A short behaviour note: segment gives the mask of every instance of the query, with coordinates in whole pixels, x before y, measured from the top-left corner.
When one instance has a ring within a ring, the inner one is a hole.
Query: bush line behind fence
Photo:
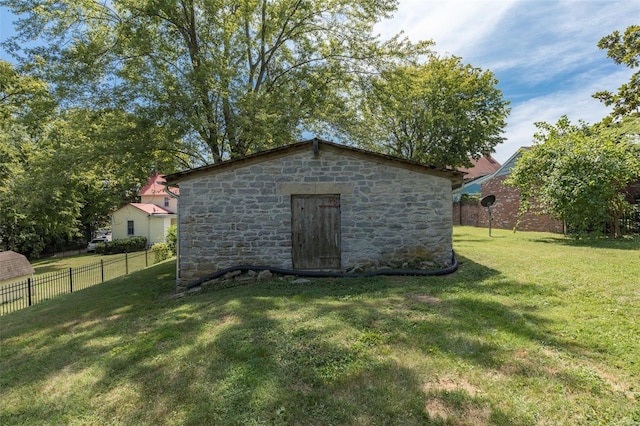
[[[147,267],[154,260],[149,258],[149,254],[146,250],[141,252],[127,253],[120,257],[107,259],[78,267],[40,275],[0,287],[0,316],[59,296],[84,289]]]

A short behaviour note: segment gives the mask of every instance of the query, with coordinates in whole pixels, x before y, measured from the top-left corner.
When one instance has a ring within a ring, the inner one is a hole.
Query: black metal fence
[[[41,275],[5,285],[0,287],[0,316],[62,295],[78,291],[149,266],[149,252],[145,251],[130,253],[115,257],[74,268]]]
[[[621,232],[626,235],[640,234],[640,209],[637,210],[624,216],[620,220],[620,224]]]
[[[624,215],[618,219],[618,229],[621,235],[640,235],[640,208],[636,208],[635,210],[631,212]],[[612,228],[614,224],[613,220],[604,224],[603,224],[601,228],[604,235],[612,235]]]

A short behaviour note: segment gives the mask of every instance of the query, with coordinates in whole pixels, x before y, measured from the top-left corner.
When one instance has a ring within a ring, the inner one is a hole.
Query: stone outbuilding
[[[179,186],[180,194],[178,220],[178,283],[185,283],[220,269],[240,265],[256,265],[303,270],[346,270],[362,265],[379,265],[394,261],[428,260],[443,265],[450,265],[452,252],[452,185],[462,183],[462,173],[320,140],[314,139],[166,176],[167,185]]]

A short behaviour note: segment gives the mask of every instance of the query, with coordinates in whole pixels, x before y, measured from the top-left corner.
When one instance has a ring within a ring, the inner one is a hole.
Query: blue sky
[[[449,0],[445,1],[399,0],[399,7],[393,18],[380,23],[376,28],[383,38],[402,31],[413,41],[432,39],[435,43],[434,50],[440,53],[460,56],[464,62],[494,72],[506,99],[511,100],[511,112],[505,134],[506,142],[496,147],[495,159],[503,163],[521,146],[530,145],[536,121],[556,122],[564,113],[574,121],[581,119],[594,124],[610,111],[590,95],[600,90],[615,90],[630,79],[633,70],[621,65],[615,65],[597,45],[599,39],[615,30],[624,31],[629,25],[640,24],[640,0],[576,0],[572,1],[530,0]],[[15,18],[4,9],[0,9],[0,41],[12,35],[12,22]],[[4,51],[0,50],[0,58],[9,59]]]
[[[556,122],[564,113],[573,121],[581,119],[590,123],[599,122],[610,110],[590,95],[601,90],[615,91],[632,77],[633,70],[621,65],[615,65],[597,45],[600,38],[617,30],[622,32],[631,24],[640,24],[640,0],[609,1],[493,0],[450,0],[444,1],[400,0],[398,9],[393,18],[378,25],[377,29],[383,36],[403,31],[413,41],[430,39],[435,42],[435,52],[460,56],[465,63],[494,71],[506,99],[511,100],[511,112],[505,134],[506,142],[498,146],[494,158],[503,163],[521,146],[531,145],[536,121]]]

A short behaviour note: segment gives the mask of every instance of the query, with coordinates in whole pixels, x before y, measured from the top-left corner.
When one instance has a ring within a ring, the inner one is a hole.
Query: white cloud
[[[633,71],[623,66],[616,66],[597,45],[599,39],[615,30],[623,31],[630,25],[639,23],[640,0],[459,0],[447,1],[399,0],[399,8],[393,19],[381,23],[375,28],[384,37],[403,31],[413,41],[432,39],[436,42],[434,51],[461,56],[465,62],[493,71],[499,79],[506,98],[512,101],[512,109],[505,135],[509,140],[497,148],[496,159],[505,161],[519,146],[529,145],[534,131],[533,123],[539,121],[555,123],[561,115],[567,114],[572,121],[582,119],[591,123],[599,121],[609,113],[609,109],[590,95],[601,90],[615,90],[624,82],[628,81]]]
[[[468,0],[428,1],[420,0],[400,0],[398,9],[393,19],[382,22],[376,28],[376,32],[380,32],[383,37],[388,37],[402,31],[413,41],[426,40],[432,40],[436,42],[435,50],[441,53],[447,53],[459,56],[472,49],[475,44],[481,42],[484,36],[490,33],[499,22],[516,0],[494,1]]]
[[[488,38],[489,42],[470,59],[482,61],[481,65],[489,68],[496,72],[510,71],[519,72],[523,81],[535,84],[577,69],[588,67],[603,61],[609,61],[606,57],[606,53],[596,47],[599,39],[617,29],[621,30],[636,22],[640,5],[640,0],[621,2],[583,1],[539,2],[519,2],[511,8],[510,12]]]

